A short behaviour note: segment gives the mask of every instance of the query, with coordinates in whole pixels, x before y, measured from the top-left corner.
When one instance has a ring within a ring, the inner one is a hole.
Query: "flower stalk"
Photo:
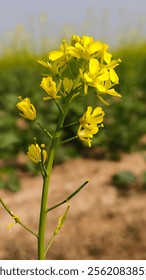
[[[38,242],[38,259],[45,259],[45,238],[46,220],[47,216],[48,200],[49,186],[51,174],[55,153],[56,150],[59,142],[60,134],[61,132],[60,131],[63,125],[65,117],[69,108],[70,100],[71,100],[73,95],[75,92],[73,91],[71,95],[67,96],[66,101],[63,108],[62,113],[59,118],[58,123],[56,127],[56,130],[53,136],[52,142],[50,147],[48,163],[46,168],[47,174],[44,179],[43,186],[41,202],[40,220],[39,223]]]

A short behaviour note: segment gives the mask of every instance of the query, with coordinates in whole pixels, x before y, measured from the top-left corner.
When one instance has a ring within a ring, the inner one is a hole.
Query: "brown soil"
[[[47,259],[60,259],[64,260],[75,259],[108,259],[146,259],[146,193],[135,189],[130,191],[126,196],[121,196],[115,187],[111,183],[111,175],[120,170],[128,170],[132,171],[139,176],[142,172],[146,170],[146,163],[144,157],[139,153],[129,155],[124,155],[121,161],[115,162],[104,160],[99,161],[91,159],[73,159],[54,167],[51,181],[50,200],[50,206],[61,201],[65,198],[87,179],[91,179],[90,183],[76,196],[70,202],[71,206],[67,218],[63,227],[58,235],[47,256]],[[13,221],[0,204],[0,259],[10,260],[23,259],[28,260],[37,258],[37,246],[35,237],[24,230],[17,224],[10,229],[5,227]],[[31,177],[21,176],[22,188],[17,194],[2,190],[0,195],[13,212],[20,217],[22,222],[37,231],[40,199],[41,193],[42,177]],[[58,217],[64,213],[66,205],[61,206],[48,214],[47,238],[48,240],[57,224]]]

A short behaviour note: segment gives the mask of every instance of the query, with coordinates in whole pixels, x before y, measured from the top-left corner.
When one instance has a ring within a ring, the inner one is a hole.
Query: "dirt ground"
[[[121,196],[117,190],[111,183],[111,176],[116,172],[122,170],[128,170],[133,172],[139,176],[142,172],[146,170],[146,162],[142,154],[136,153],[131,155],[123,155],[121,160],[117,162],[105,160],[83,159],[72,159],[60,165],[54,167],[51,180],[50,199],[49,206],[53,205],[64,199],[87,179],[90,179],[90,183],[76,196],[70,202],[71,206],[65,224],[56,238],[47,256],[47,259],[64,260],[77,259],[84,260],[105,259],[110,260],[115,259],[135,259],[146,260],[146,192],[142,192],[137,190],[131,190],[127,196]],[[21,175],[21,180],[22,186],[20,191],[16,193],[0,190],[0,195],[12,211],[19,216],[22,222],[37,232],[40,197],[41,195],[42,177],[26,177],[26,175]],[[13,221],[0,204],[0,260],[14,260],[18,259],[23,260],[37,259],[37,246],[35,237],[26,231],[17,224],[10,229],[5,227]],[[53,231],[57,225],[58,217],[62,215],[66,208],[66,204],[61,206],[48,214],[47,235],[47,241],[51,236]]]

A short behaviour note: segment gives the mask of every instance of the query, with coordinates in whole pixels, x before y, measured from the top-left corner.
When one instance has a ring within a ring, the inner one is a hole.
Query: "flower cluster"
[[[53,98],[58,98],[66,96],[69,92],[65,90],[64,86],[63,79],[71,79],[72,88],[74,89],[80,86],[80,88],[84,87],[84,94],[90,93],[90,88],[94,88],[97,95],[101,101],[105,102],[100,95],[107,94],[119,97],[121,95],[117,93],[113,87],[120,82],[115,71],[116,66],[120,63],[120,59],[112,59],[112,55],[108,51],[108,45],[104,43],[98,41],[94,41],[93,37],[87,36],[81,36],[73,35],[71,39],[71,43],[69,45],[64,39],[60,46],[59,50],[52,51],[48,54],[49,62],[39,61],[41,60],[37,61],[49,69],[49,73],[48,77],[44,77],[41,83],[41,86],[46,92],[49,96],[44,98],[45,100]],[[75,69],[71,69],[71,65],[74,65]],[[57,95],[58,91],[60,95]]]
[[[91,147],[91,143],[92,141],[93,135],[97,133],[99,129],[99,127],[103,127],[102,121],[103,122],[104,113],[101,107],[97,107],[93,110],[94,109],[90,106],[89,105],[86,111],[82,117],[81,116],[80,121],[79,119],[80,125],[78,129],[78,133],[77,133],[79,138],[84,141],[88,143],[89,147]]]
[[[49,72],[48,76],[43,78],[40,85],[49,96],[43,98],[44,100],[51,99],[60,99],[64,98],[73,91],[78,95],[84,93],[84,95],[90,94],[91,92],[96,94],[97,96],[103,103],[108,104],[102,97],[106,94],[120,97],[121,95],[115,91],[114,86],[120,82],[115,70],[121,60],[119,59],[112,59],[112,55],[108,51],[109,46],[106,44],[98,41],[94,41],[93,37],[89,36],[81,36],[73,35],[69,44],[66,40],[63,40],[59,49],[48,53],[48,62],[38,61],[39,63],[48,68]],[[87,142],[90,148],[93,135],[97,133],[103,120],[104,113],[100,107],[98,107],[93,110],[91,106],[89,106],[83,117],[79,120],[80,124],[77,134],[81,140]]]
[[[119,59],[112,59],[112,55],[108,51],[109,46],[106,44],[98,41],[94,41],[93,37],[87,36],[81,36],[73,35],[69,44],[66,40],[63,40],[58,50],[55,50],[48,53],[48,60],[47,62],[40,60],[38,61],[40,64],[48,69],[48,73],[42,78],[40,85],[42,89],[46,92],[47,96],[43,97],[44,100],[48,100],[53,99],[62,114],[62,107],[64,103],[62,100],[70,96],[70,102],[74,98],[80,95],[86,95],[95,94],[102,103],[109,104],[102,97],[106,94],[118,97],[122,96],[114,90],[115,85],[119,83],[119,79],[115,69],[119,64],[121,60]],[[88,143],[89,147],[91,146],[92,139],[102,125],[104,113],[101,107],[97,107],[94,109],[90,106],[88,106],[87,110],[79,121],[80,124],[77,133],[80,140]],[[17,103],[17,108],[23,113],[20,113],[21,116],[30,120],[36,121],[36,112],[35,108],[28,98],[26,98]],[[34,149],[39,151],[39,147],[33,146]]]

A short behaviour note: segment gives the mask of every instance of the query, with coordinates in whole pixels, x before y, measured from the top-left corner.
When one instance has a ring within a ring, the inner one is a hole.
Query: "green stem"
[[[63,108],[62,113],[59,118],[53,137],[50,148],[48,161],[46,169],[47,173],[45,177],[43,179],[43,186],[41,202],[40,217],[39,223],[38,242],[38,259],[41,260],[45,259],[45,233],[46,223],[47,213],[46,208],[47,210],[48,197],[49,187],[51,172],[52,170],[55,153],[59,140],[60,134],[60,130],[63,125],[68,109],[70,101],[71,101],[72,97],[75,92],[73,90],[72,94],[68,95],[66,98],[66,100]]]
[[[78,138],[77,134],[76,136],[74,136],[70,138],[66,139],[60,142],[62,143],[59,144],[64,144]]]
[[[68,123],[70,124],[63,125],[62,129],[63,127],[63,129],[74,125],[79,124],[80,123],[76,121],[77,122]]]
[[[70,207],[70,205],[68,205],[66,210],[63,216],[59,217],[58,224],[53,234],[46,247],[45,254],[46,255],[52,244],[56,236],[60,231],[66,219],[68,211]]]
[[[60,114],[62,114],[62,110],[57,101],[55,100],[57,99],[53,99],[58,109]]]
[[[87,180],[78,188],[70,195],[64,200],[57,204],[47,209],[47,213],[48,212],[60,206],[65,203],[70,201],[74,196],[84,188],[87,183],[88,185],[89,180]]]
[[[38,126],[39,124],[39,126],[49,137],[51,140],[53,138],[51,134],[46,130],[47,129],[43,127],[38,120],[33,120],[35,121]]]
[[[25,225],[20,221],[19,217],[14,214],[3,201],[0,197],[0,202],[9,215],[14,219],[15,223],[18,223],[19,224],[25,229],[35,236],[38,237],[38,235]]]

